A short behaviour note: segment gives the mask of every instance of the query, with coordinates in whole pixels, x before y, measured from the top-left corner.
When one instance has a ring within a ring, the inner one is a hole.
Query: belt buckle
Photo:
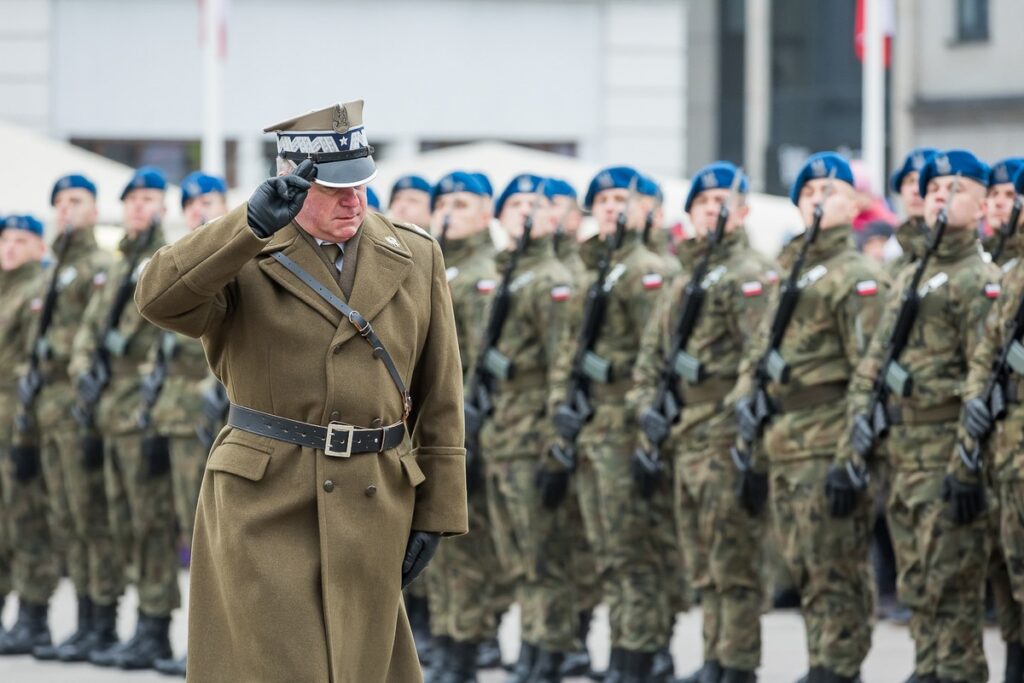
[[[325,454],[330,457],[349,458],[352,454],[352,450],[354,439],[355,426],[337,422],[330,422],[327,427],[327,434],[325,442]],[[349,436],[347,441],[346,448],[340,451],[332,448],[333,435],[338,432],[347,432]]]

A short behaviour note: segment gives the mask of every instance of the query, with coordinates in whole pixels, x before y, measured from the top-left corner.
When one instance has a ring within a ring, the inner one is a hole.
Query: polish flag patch
[[[763,292],[763,286],[761,282],[755,280],[743,283],[742,282],[741,289],[744,296],[749,297],[753,297],[760,296]]]
[[[562,285],[552,288],[551,293],[551,299],[556,302],[563,302],[569,299],[571,295],[571,287]]]
[[[477,289],[479,293],[485,294],[489,294],[493,292],[496,288],[497,284],[495,280],[491,279],[482,279],[477,281]]]
[[[996,283],[990,283],[985,285],[984,289],[984,293],[986,297],[990,299],[994,299],[998,298],[1001,292],[1001,288],[1000,284]]]
[[[661,289],[663,282],[663,277],[659,274],[653,272],[642,277],[641,281],[645,290],[652,290]]]
[[[866,281],[861,281],[856,284],[856,293],[860,296],[873,296],[877,294],[878,290],[878,286],[876,280],[864,280]]]
[[[774,284],[778,283],[779,279],[779,275],[777,271],[773,270],[769,270],[766,274],[767,279],[770,284]]]
[[[93,278],[93,285],[96,287],[101,287],[105,285],[107,281],[107,276],[105,272],[101,271],[96,273]]]
[[[43,300],[39,297],[35,297],[30,302],[30,311],[33,313],[38,313],[42,311],[43,305]]]

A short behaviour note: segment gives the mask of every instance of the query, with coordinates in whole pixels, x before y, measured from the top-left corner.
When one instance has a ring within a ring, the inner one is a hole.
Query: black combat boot
[[[66,662],[73,662],[88,661],[91,654],[110,648],[118,644],[116,629],[117,609],[117,603],[105,606],[93,603],[92,608],[91,627],[81,640],[73,643],[63,642],[57,649],[57,655],[60,660]]]
[[[483,641],[479,646],[477,652],[477,666],[478,670],[496,669],[502,668],[503,663],[500,645],[496,637]]]
[[[650,675],[654,659],[654,652],[648,652],[627,650],[623,650],[623,674],[622,683],[648,683],[652,680]]]
[[[565,653],[549,650],[539,649],[535,664],[533,670],[529,679],[530,683],[561,683],[563,677],[561,672],[565,657]]]
[[[859,679],[859,675],[849,676],[842,675],[832,670],[822,667],[823,672],[820,676],[820,683],[856,683]]]
[[[152,669],[157,659],[167,659],[173,656],[169,638],[170,616],[152,617],[145,615],[140,612],[137,636],[129,647],[125,648],[116,655],[114,665],[122,669],[131,670]]]
[[[676,679],[675,683],[719,683],[723,673],[723,670],[720,663],[715,660],[706,660],[701,668],[694,672],[690,675],[682,678]]]
[[[510,674],[505,683],[528,683],[539,653],[538,648],[534,645],[523,641],[521,647],[519,657]]]
[[[439,679],[439,683],[477,683],[477,668],[478,642],[471,642],[453,641],[450,652],[449,666]]]
[[[133,635],[128,641],[120,642],[115,638],[113,644],[103,648],[95,648],[88,655],[88,661],[95,665],[105,667],[112,667],[116,666],[117,657],[124,651],[132,647],[142,636],[142,629],[145,617],[140,613],[137,620],[136,629]]]
[[[652,663],[648,679],[650,683],[672,683],[675,674],[674,661],[667,646],[652,653]]]
[[[725,668],[720,679],[720,683],[757,683],[757,678],[755,672],[746,670],[730,668]]]
[[[1024,645],[1017,643],[1007,643],[1006,661],[1004,679],[1004,683],[1024,683]]]
[[[0,638],[0,655],[19,655],[30,654],[34,647],[51,645],[51,637],[47,621],[48,613],[48,605],[20,602],[17,620],[13,627]]]
[[[165,675],[176,676],[184,678],[186,674],[187,657],[184,656],[178,659],[160,659],[155,662],[153,668],[157,671]]]
[[[822,678],[826,671],[824,667],[818,666],[811,666],[808,672],[795,683],[823,683],[825,679]]]
[[[903,683],[937,683],[937,678],[934,672],[920,674],[915,672]]]
[[[429,663],[424,670],[424,683],[440,683],[444,676],[454,664],[454,642],[451,637],[446,635],[434,637],[433,642],[432,655]]]
[[[74,645],[85,639],[92,627],[93,604],[90,598],[78,596],[78,614],[76,631],[64,641],[58,645],[51,644],[38,646],[32,649],[32,656],[39,660],[46,661],[58,660],[58,648],[67,645]]]
[[[603,679],[603,683],[623,683],[625,673],[624,668],[626,651],[618,647],[613,647],[610,653],[608,666]]]
[[[577,637],[581,643],[581,649],[577,651],[566,654],[562,667],[562,677],[589,676],[592,670],[591,661],[587,645],[587,639],[589,632],[592,615],[592,611],[579,612],[579,620]]]

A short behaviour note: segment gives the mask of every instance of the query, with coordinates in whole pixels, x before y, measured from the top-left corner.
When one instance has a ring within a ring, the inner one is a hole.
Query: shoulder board
[[[1019,257],[1015,257],[1005,262],[1001,267],[1003,274],[1008,273],[1012,270],[1018,265],[1019,261]]]
[[[625,263],[618,263],[607,276],[602,286],[603,286],[604,290],[610,292],[619,279],[625,274],[627,267]]]
[[[998,298],[1001,292],[1001,285],[998,283],[988,283],[984,286],[983,291],[984,295],[989,299],[994,299]]]
[[[828,268],[822,264],[819,264],[804,274],[798,281],[798,287],[802,289],[811,285],[823,278],[828,272]]]
[[[434,240],[434,237],[425,230],[414,224],[405,222],[391,221],[394,226],[417,234],[430,240]]]
[[[930,292],[935,290],[941,287],[947,283],[949,279],[948,275],[944,272],[940,272],[928,280],[924,285],[920,287],[918,294],[922,298]]]
[[[704,289],[708,289],[716,284],[724,277],[727,272],[727,267],[724,265],[717,265],[712,271],[707,274],[701,284]]]
[[[551,289],[550,295],[552,300],[556,302],[563,302],[568,300],[571,296],[571,288],[567,285],[557,285]]]
[[[761,282],[757,280],[751,280],[753,281],[748,281],[741,284],[741,292],[746,297],[753,297],[760,296],[763,292],[763,286]]]
[[[509,285],[509,291],[513,292],[517,291],[533,280],[535,276],[533,271],[528,271],[517,276]]]
[[[860,296],[875,296],[878,291],[878,285],[876,280],[864,280],[857,282],[855,288],[856,294]]]
[[[661,289],[664,280],[661,274],[657,273],[649,273],[641,277],[642,286],[646,290],[656,290]]]

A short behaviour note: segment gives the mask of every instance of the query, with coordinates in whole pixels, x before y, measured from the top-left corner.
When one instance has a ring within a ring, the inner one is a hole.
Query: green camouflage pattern
[[[902,250],[901,255],[884,265],[892,280],[908,265],[915,262],[924,252],[927,245],[928,231],[923,218],[907,218],[895,229],[895,236]]]
[[[1024,481],[1017,479],[1005,479],[997,483],[998,504],[1000,520],[998,541],[1005,560],[1012,596],[1018,611],[1017,617],[1021,620],[1020,605],[1024,604]]]

